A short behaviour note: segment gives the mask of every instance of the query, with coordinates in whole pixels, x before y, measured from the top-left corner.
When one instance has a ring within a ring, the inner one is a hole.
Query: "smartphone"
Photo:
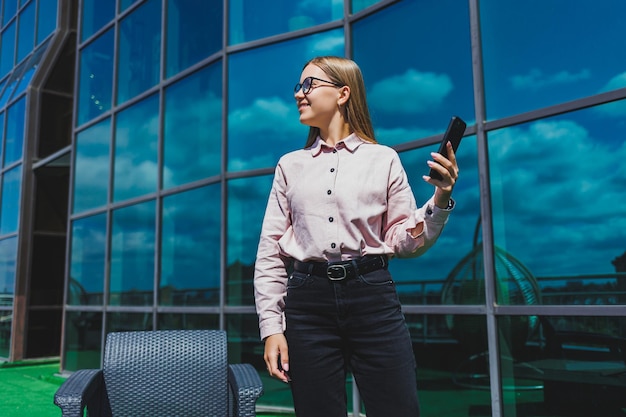
[[[440,146],[437,152],[447,158],[448,156],[446,142],[451,142],[454,153],[457,150],[466,128],[466,124],[459,116],[453,116],[450,121],[446,131],[440,144]],[[441,180],[444,178],[436,171],[432,169],[430,169],[429,176],[434,179]]]

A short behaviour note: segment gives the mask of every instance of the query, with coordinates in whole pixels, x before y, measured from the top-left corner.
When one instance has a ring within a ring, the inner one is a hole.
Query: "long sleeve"
[[[256,307],[259,318],[259,327],[262,340],[272,334],[283,332],[284,328],[283,311],[286,292],[288,258],[281,253],[279,241],[290,227],[290,214],[288,204],[285,195],[285,179],[280,164],[276,169],[273,183],[264,217],[255,266],[254,286]]]

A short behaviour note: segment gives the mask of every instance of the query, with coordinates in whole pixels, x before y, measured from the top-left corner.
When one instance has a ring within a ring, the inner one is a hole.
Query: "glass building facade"
[[[292,91],[305,61],[320,54],[353,57],[363,71],[377,139],[399,152],[419,204],[433,193],[421,177],[452,114],[460,115],[469,125],[457,155],[462,174],[455,189],[456,207],[438,243],[421,258],[390,262],[410,330],[418,366],[417,379],[424,416],[573,416],[585,409],[608,416],[626,407],[626,109],[626,35],[621,16],[626,4],[618,0],[581,1],[574,9],[566,0],[507,2],[492,0],[270,0],[1,0],[0,27],[0,361],[59,356],[62,371],[99,367],[106,332],[130,330],[220,328],[228,331],[230,362],[250,362],[258,368],[266,387],[259,409],[291,410],[288,386],[266,377],[254,306],[252,283],[257,241],[276,163],[282,154],[303,147],[309,128],[300,125]],[[350,412],[365,412],[356,395]]]

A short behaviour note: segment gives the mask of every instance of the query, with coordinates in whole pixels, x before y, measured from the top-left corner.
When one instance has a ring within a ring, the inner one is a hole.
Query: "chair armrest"
[[[255,368],[249,364],[234,364],[229,366],[229,385],[234,397],[234,417],[252,417],[256,416],[255,405],[257,400],[263,393],[263,385],[259,375]]]
[[[54,396],[54,404],[61,408],[63,417],[82,417],[85,405],[90,411],[89,416],[95,416],[100,415],[99,410],[102,401],[100,401],[104,386],[102,371],[98,369],[83,369],[75,372],[59,387]]]

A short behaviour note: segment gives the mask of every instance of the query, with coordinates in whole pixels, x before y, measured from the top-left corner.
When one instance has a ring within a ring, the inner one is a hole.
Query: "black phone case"
[[[451,142],[454,153],[457,150],[466,128],[466,124],[459,116],[453,116],[450,121],[439,147],[438,153],[447,158],[448,157],[446,145],[448,141]],[[436,171],[432,169],[430,169],[429,176],[434,179],[441,180],[444,178]]]

